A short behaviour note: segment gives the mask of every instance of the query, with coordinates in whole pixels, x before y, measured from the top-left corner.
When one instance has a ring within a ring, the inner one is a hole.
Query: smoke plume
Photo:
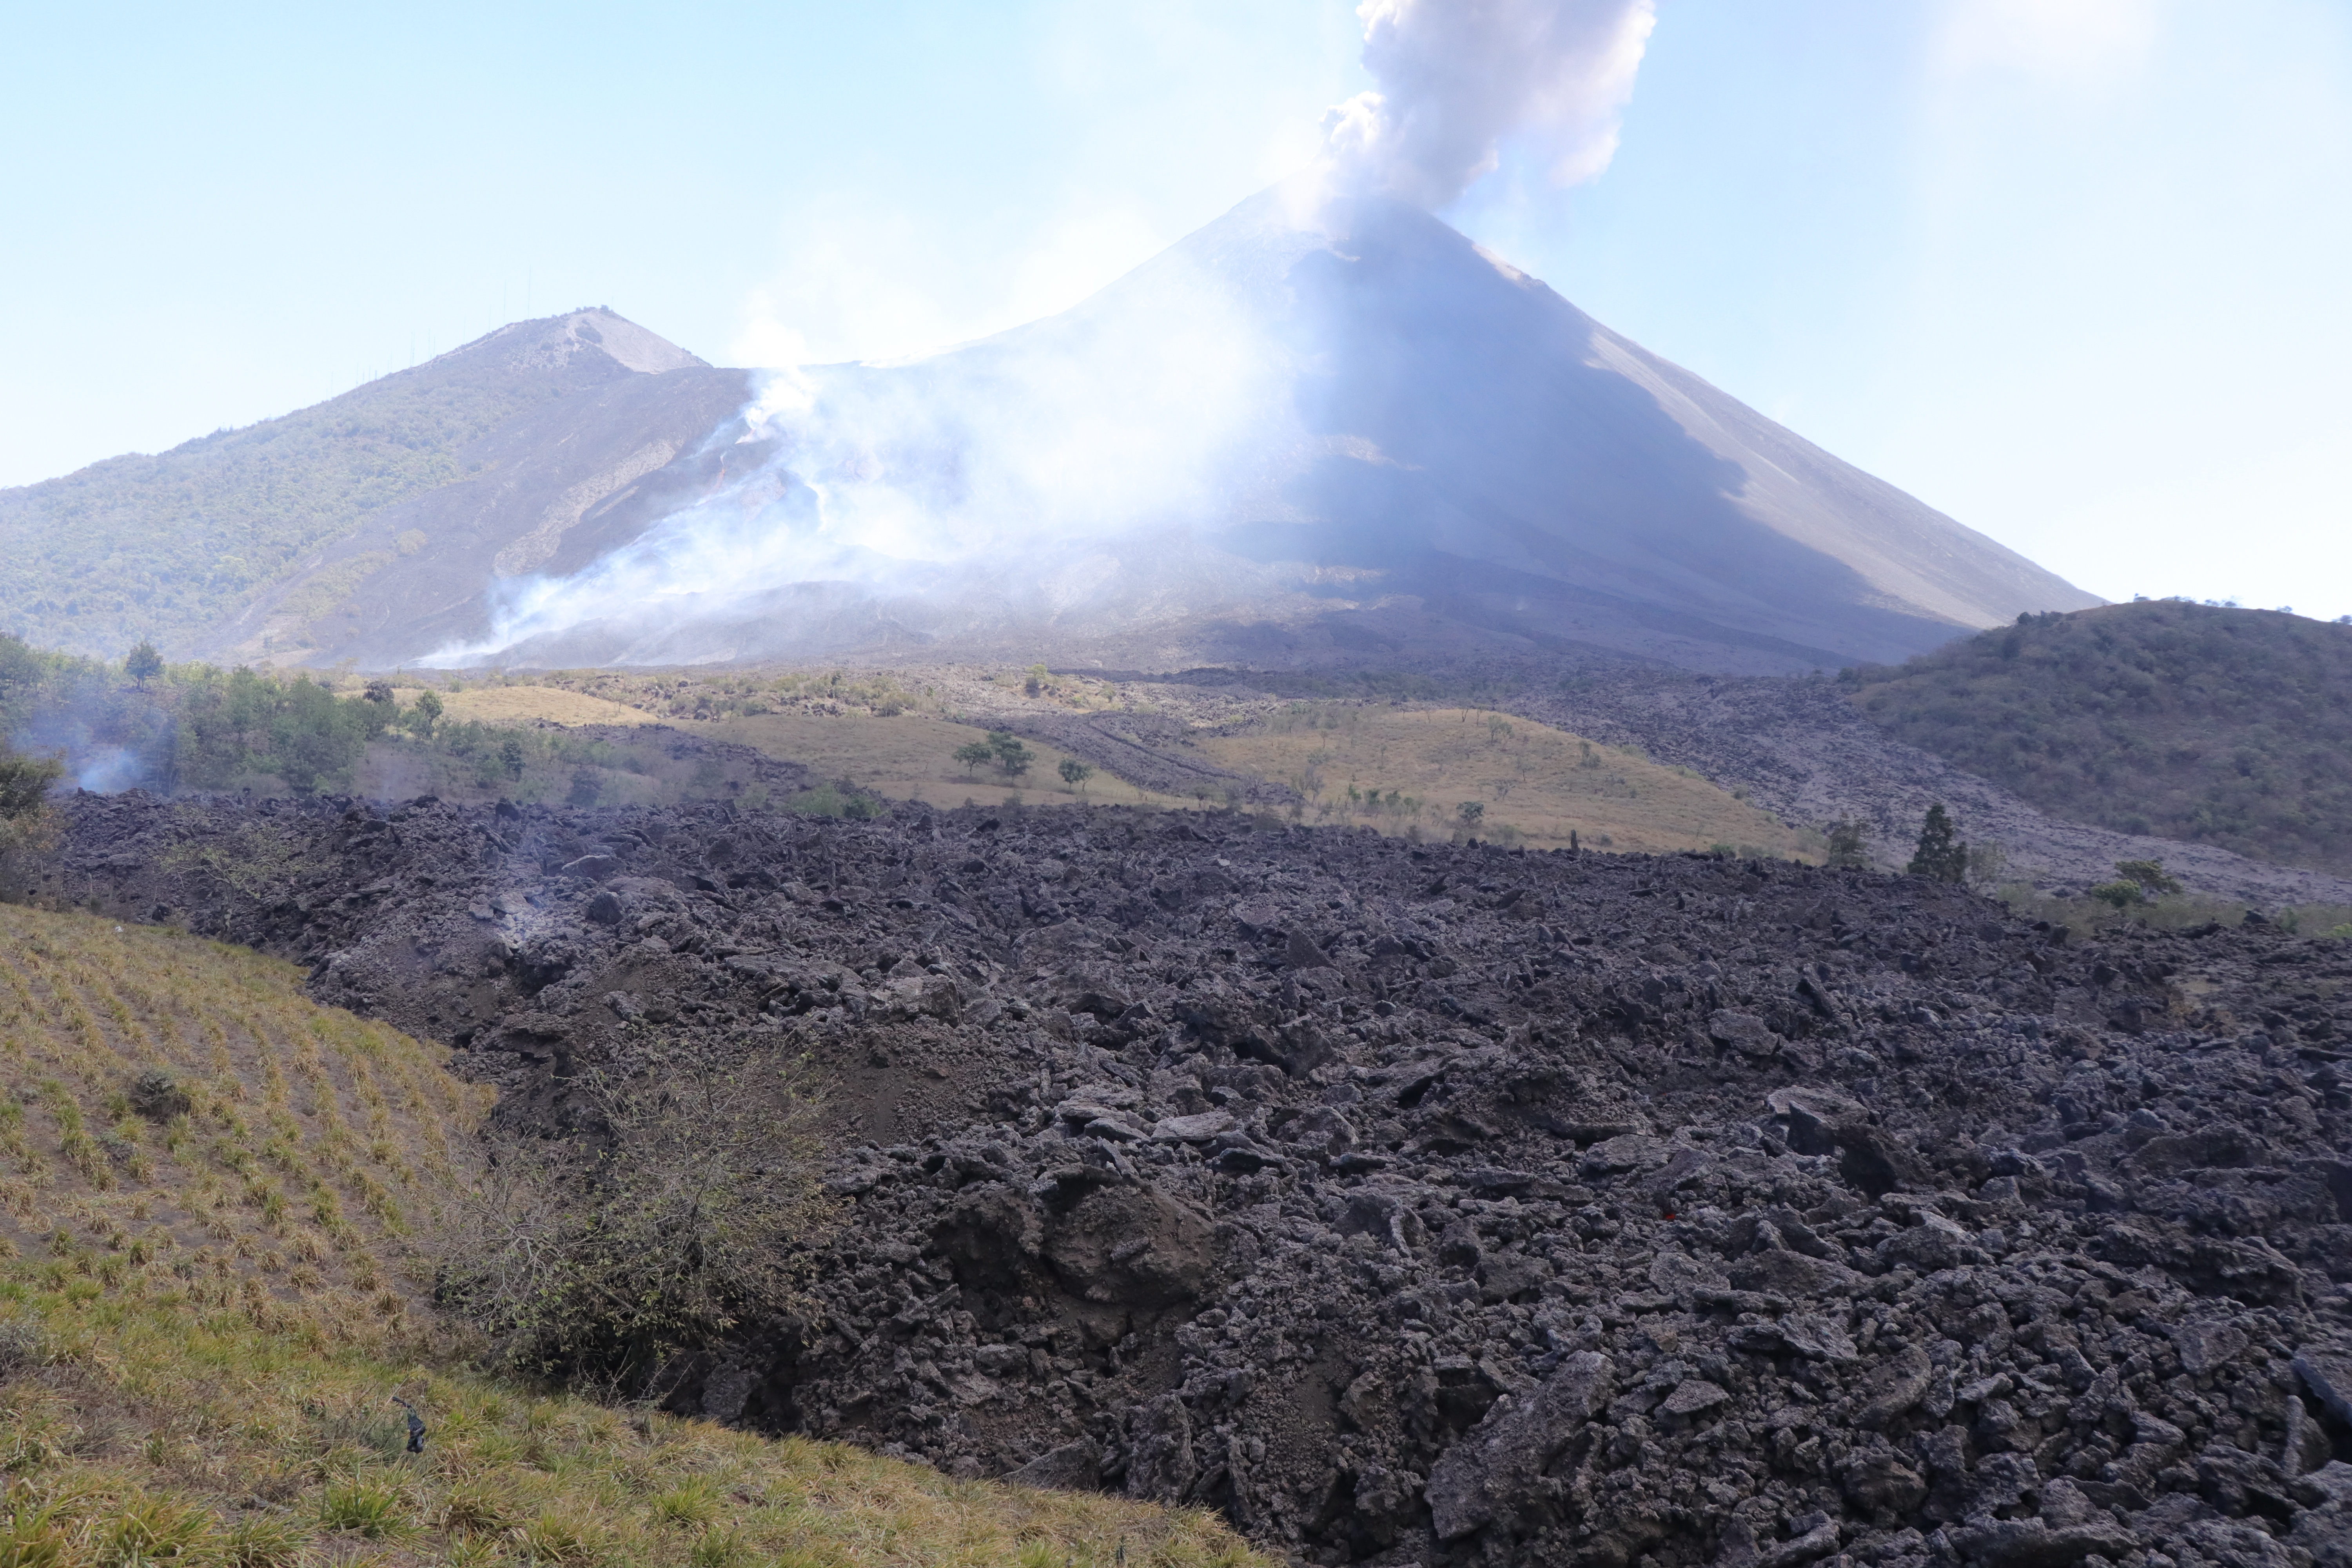
[[[1605,168],[1616,150],[1618,124],[1654,22],[1654,0],[1365,0],[1358,11],[1365,25],[1364,62],[1381,86],[1332,109],[1326,117],[1325,161],[1343,185],[1383,193],[1434,210],[1452,202],[1496,164],[1500,142],[1513,138],[1533,145],[1561,185],[1591,179]]]
[[[1129,626],[1241,586],[1229,563],[1213,573],[1194,544],[1226,524],[1291,518],[1273,482],[1319,451],[1296,405],[1299,377],[1322,375],[1332,348],[1297,311],[1289,268],[1354,223],[1445,204],[1494,165],[1503,139],[1539,147],[1556,179],[1586,178],[1606,164],[1652,23],[1654,0],[1365,0],[1366,59],[1381,89],[1333,109],[1318,163],[1060,316],[905,363],[813,366],[776,374],[725,438],[747,447],[730,482],[573,575],[507,578],[491,591],[487,634],[425,658],[445,668],[508,658],[531,663],[689,663],[890,638],[967,637],[1091,616]]]

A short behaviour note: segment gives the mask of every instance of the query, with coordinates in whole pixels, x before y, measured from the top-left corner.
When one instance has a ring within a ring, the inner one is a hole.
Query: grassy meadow
[[[440,1049],[305,999],[292,966],[167,931],[0,904],[0,1565],[34,1568],[184,1563],[277,1568],[312,1563],[887,1565],[1250,1564],[1264,1562],[1207,1516],[962,1479],[835,1445],[781,1441],[514,1383],[478,1370],[467,1335],[436,1316],[417,1237],[463,1171],[488,1093],[450,1075]],[[427,1424],[423,1453],[407,1453],[404,1400]]]
[[[1204,739],[1197,743],[1223,767],[1288,784],[1309,801],[1307,819],[1373,826],[1384,833],[1444,836],[1460,831],[1544,848],[1566,846],[1573,830],[1585,846],[1645,854],[1724,847],[1747,855],[1817,859],[1818,842],[1696,775],[1522,718],[1478,709],[1402,707],[1336,702],[1297,704],[1229,736]],[[1475,826],[1460,812],[1465,801],[1477,806]]]

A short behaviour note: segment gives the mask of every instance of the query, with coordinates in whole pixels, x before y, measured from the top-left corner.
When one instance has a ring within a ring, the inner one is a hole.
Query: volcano
[[[1245,204],[1066,313],[912,362],[821,367],[775,381],[735,437],[746,477],[568,576],[510,584],[484,601],[489,626],[448,623],[443,662],[665,663],[901,648],[1044,653],[1143,668],[1234,657],[1274,665],[1481,650],[1591,648],[1700,668],[1761,672],[1902,658],[2024,612],[2084,607],[2099,602],[2026,559],[1833,457],[1616,333],[1418,208],[1382,198],[1315,202],[1280,186]]]
[[[285,565],[231,614],[167,640],[204,656],[315,664],[669,664],[805,657],[1035,658],[1139,669],[1233,662],[1276,668],[1591,653],[1725,673],[1775,673],[1904,658],[2023,613],[2086,607],[2098,600],[1631,342],[1419,208],[1382,198],[1332,198],[1297,181],[1259,195],[1065,313],[918,359],[764,373],[716,370],[606,310],[520,325],[310,413],[388,407],[489,375],[507,400],[405,498],[285,542]],[[167,537],[178,523],[153,510],[175,466],[224,461],[308,415],[142,459],[139,523]],[[75,479],[21,492],[28,525]]]

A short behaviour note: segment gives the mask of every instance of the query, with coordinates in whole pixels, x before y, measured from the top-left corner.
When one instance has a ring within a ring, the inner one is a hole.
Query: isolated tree
[[[990,742],[975,741],[958,747],[953,753],[954,761],[961,766],[969,776],[975,774],[978,768],[993,761],[997,754],[996,749]]]
[[[142,638],[126,658],[125,670],[142,691],[147,680],[162,673],[165,663],[150,640]]]
[[[407,725],[423,739],[430,741],[435,727],[444,711],[444,703],[434,691],[426,690],[420,693],[407,717]]]
[[[504,772],[509,779],[520,780],[523,774],[525,763],[525,749],[520,737],[510,735],[500,743],[499,759]]]
[[[1909,874],[1941,881],[1958,884],[1965,881],[1968,868],[1968,846],[1958,839],[1955,826],[1941,803],[1934,803],[1926,816],[1913,857],[1906,868]]]
[[[1482,823],[1486,807],[1484,802],[1475,801],[1463,801],[1457,805],[1456,813],[1465,827],[1475,829]]]
[[[1869,864],[1866,824],[1842,819],[1831,824],[1826,831],[1828,866],[1834,868],[1866,868]]]
[[[1075,759],[1066,758],[1058,764],[1058,773],[1067,785],[1074,789],[1080,789],[1095,770],[1088,764]]]
[[[363,689],[363,695],[366,700],[388,709],[397,705],[394,689],[388,679],[378,678],[368,682]]]
[[[1025,773],[1034,761],[1034,754],[1016,737],[1006,731],[993,731],[989,733],[989,744],[1000,769],[1009,777],[1016,777]]]

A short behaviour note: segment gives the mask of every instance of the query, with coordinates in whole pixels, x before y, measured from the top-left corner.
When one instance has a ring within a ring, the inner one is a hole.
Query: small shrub
[[[0,1323],[0,1383],[42,1364],[46,1359],[46,1346],[39,1328],[33,1323],[19,1320]]]
[[[299,1568],[305,1557],[310,1533],[288,1518],[263,1516],[242,1520],[230,1530],[220,1543],[220,1557],[232,1568]]]
[[[160,1069],[149,1069],[133,1080],[127,1096],[130,1107],[142,1116],[160,1123],[167,1123],[174,1117],[186,1114],[192,1108],[192,1099],[169,1072]]]
[[[2145,891],[2138,882],[2126,878],[2095,886],[2087,889],[2087,897],[2110,905],[2119,911],[2145,902]]]
[[[654,1498],[651,1506],[655,1519],[664,1525],[687,1526],[708,1524],[716,1517],[718,1503],[717,1492],[708,1477],[697,1476]]]
[[[169,1498],[142,1497],[126,1503],[116,1516],[98,1525],[91,1560],[106,1568],[125,1568],[154,1563],[184,1563],[204,1553],[215,1533],[215,1521],[207,1510]]]
[[[551,1512],[540,1514],[518,1531],[519,1541],[527,1558],[535,1563],[561,1564],[590,1562],[597,1555],[593,1533],[577,1521],[562,1514]]]
[[[504,1489],[481,1481],[471,1481],[455,1488],[443,1501],[438,1514],[441,1529],[459,1536],[493,1535],[512,1526],[513,1500]]]
[[[388,1539],[406,1532],[400,1494],[394,1487],[357,1476],[328,1486],[320,1502],[320,1518],[323,1528],[352,1532],[368,1539]]]
[[[687,1559],[691,1568],[734,1568],[747,1560],[747,1552],[736,1532],[712,1530],[707,1531],[695,1542]]]

